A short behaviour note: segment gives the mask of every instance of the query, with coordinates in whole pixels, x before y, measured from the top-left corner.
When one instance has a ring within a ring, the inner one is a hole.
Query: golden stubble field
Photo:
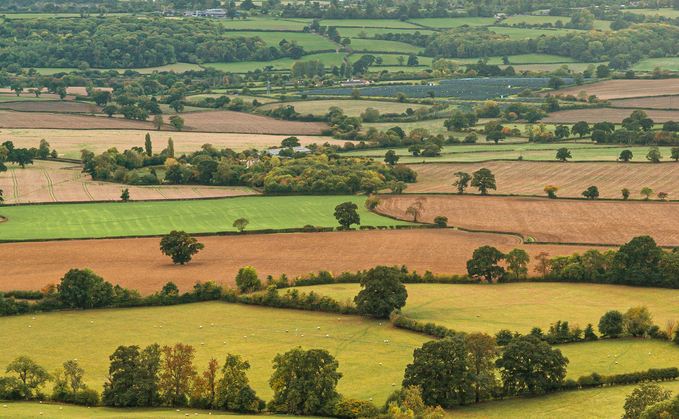
[[[169,137],[173,139],[176,154],[189,153],[200,149],[202,145],[208,143],[219,149],[230,148],[236,151],[254,148],[260,150],[281,145],[281,141],[290,135],[256,134],[217,133],[175,132],[159,132],[151,129],[143,131],[127,129],[115,130],[42,129],[6,129],[0,128],[0,143],[7,141],[13,141],[16,147],[38,147],[41,139],[47,140],[52,148],[57,150],[60,157],[80,159],[80,149],[87,149],[96,153],[100,153],[112,147],[117,147],[120,152],[135,146],[143,147],[146,132],[151,134],[154,152],[159,152],[166,148]],[[346,142],[342,140],[334,140],[329,137],[303,136],[297,136],[303,146],[315,143],[321,145],[327,142],[331,144],[342,145]]]
[[[637,236],[651,235],[660,246],[679,246],[679,232],[674,218],[679,210],[679,203],[673,202],[556,200],[541,198],[530,198],[487,196],[407,196],[396,196],[382,196],[382,204],[376,209],[380,212],[403,219],[412,220],[412,216],[406,215],[406,210],[421,198],[422,211],[417,221],[432,222],[437,215],[448,216],[448,225],[475,230],[512,232],[532,237],[539,242],[623,244]],[[532,250],[532,244],[525,247]]]
[[[679,199],[679,165],[672,162],[657,164],[622,163],[546,162],[514,161],[516,162],[490,162],[467,164],[463,163],[410,165],[418,174],[417,183],[409,184],[406,193],[457,193],[457,188],[452,185],[457,179],[454,173],[462,171],[470,174],[482,168],[488,168],[495,175],[497,190],[490,193],[545,196],[544,187],[548,185],[558,186],[557,197],[582,197],[581,193],[592,185],[597,186],[601,198],[621,198],[621,188],[628,188],[631,193],[630,199],[642,199],[646,197],[639,194],[643,187],[651,187],[655,192],[652,198],[659,192],[669,193],[669,199]],[[477,193],[476,188],[469,188],[468,192]],[[646,153],[645,149],[639,152],[641,158]]]
[[[600,99],[612,99],[656,96],[674,94],[679,94],[679,80],[675,79],[649,80],[628,80],[608,80],[596,83],[571,87],[559,90],[555,93],[571,94],[575,96],[582,90],[586,91],[588,95],[595,95]]]
[[[198,281],[212,280],[220,284],[233,285],[238,269],[248,265],[255,266],[263,282],[268,275],[280,276],[283,272],[292,277],[321,269],[328,270],[336,274],[383,265],[407,265],[421,273],[428,269],[435,273],[466,273],[466,262],[477,247],[490,244],[505,252],[520,246],[519,238],[503,235],[467,233],[450,229],[430,230],[392,230],[213,237],[200,237],[199,241],[205,244],[205,248],[187,266],[173,265],[170,259],[159,252],[159,238],[91,240],[0,244],[0,263],[3,273],[0,277],[0,290],[37,290],[49,283],[57,283],[69,269],[88,267],[111,283],[139,290],[143,295],[159,290],[169,281],[175,282],[182,292],[187,291]],[[529,245],[524,247],[532,256],[544,251],[553,256],[588,250],[589,246]]]

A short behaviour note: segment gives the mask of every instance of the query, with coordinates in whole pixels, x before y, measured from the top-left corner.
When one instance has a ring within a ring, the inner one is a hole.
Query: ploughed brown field
[[[68,115],[52,113],[45,113],[33,114],[29,112],[17,112],[6,110],[0,110],[0,128],[25,128],[46,129],[50,128],[59,129],[78,129],[82,130],[95,129],[128,129],[147,130],[151,131],[156,129],[151,122],[138,121],[121,118],[111,118],[103,116]],[[174,130],[169,127],[163,127],[163,129]]]
[[[6,204],[17,203],[64,202],[85,201],[119,201],[122,189],[129,188],[131,200],[155,200],[218,197],[224,197],[255,194],[252,189],[245,187],[228,187],[193,185],[136,186],[105,182],[93,181],[90,175],[82,173],[82,166],[72,164],[50,161],[36,161],[34,165],[29,165],[24,169],[11,165],[8,172],[0,174],[0,190],[4,190],[4,198]]]
[[[585,121],[589,123],[605,122],[620,123],[631,114],[632,109],[606,108],[603,109],[584,109],[561,111],[550,113],[548,117],[539,122],[550,124],[566,123],[570,124]],[[663,123],[669,121],[679,121],[679,111],[650,110],[646,110],[647,115],[656,123]]]
[[[285,134],[320,135],[322,129],[329,128],[328,124],[322,123],[291,121],[280,120],[264,116],[238,112],[228,111],[215,111],[211,112],[199,112],[178,114],[186,121],[183,130],[188,131],[223,132],[248,133],[275,134]],[[168,124],[171,115],[165,115],[164,118]]]
[[[660,109],[679,109],[679,96],[665,96],[661,97],[653,97],[629,99],[613,100],[611,103],[613,107],[621,107],[641,109],[655,108]]]
[[[0,109],[7,110],[12,110],[26,112],[45,112],[68,113],[88,113],[89,111],[90,105],[86,103],[70,101],[22,101],[12,102],[6,101],[4,102],[0,102]],[[95,108],[99,110],[102,108],[98,106]],[[35,118],[39,118],[41,116],[35,116]]]
[[[555,93],[560,93],[576,96],[581,90],[585,90],[588,95],[595,95],[601,99],[611,99],[641,97],[675,94],[679,94],[679,79],[665,79],[661,80],[608,80],[592,84],[571,87],[559,90]]]
[[[289,135],[219,133],[179,132],[158,132],[151,129],[144,131],[127,129],[111,130],[38,129],[0,129],[0,143],[12,140],[15,146],[29,148],[38,146],[41,139],[47,140],[50,144],[52,149],[56,149],[61,157],[79,159],[81,155],[80,150],[84,148],[96,153],[100,153],[115,145],[120,152],[135,146],[143,147],[146,132],[151,134],[154,151],[160,151],[167,147],[168,138],[172,138],[174,142],[175,152],[179,155],[196,151],[205,143],[210,143],[218,149],[230,148],[236,151],[252,148],[260,150],[279,145]],[[343,145],[345,140],[334,140],[329,137],[297,136],[303,146],[313,143],[321,145],[327,142],[334,145]]]
[[[392,230],[211,237],[200,237],[199,241],[205,244],[205,248],[188,265],[173,265],[170,258],[159,253],[159,238],[139,239],[95,240],[0,244],[0,263],[2,270],[0,277],[0,290],[37,290],[49,283],[57,283],[69,269],[88,267],[111,283],[138,289],[143,295],[160,290],[167,281],[174,281],[182,292],[190,289],[198,281],[212,280],[220,284],[234,285],[234,279],[239,268],[250,265],[257,269],[260,278],[265,281],[268,274],[278,276],[283,273],[293,277],[324,268],[338,275],[341,271],[366,269],[379,265],[398,265],[405,264],[421,273],[428,269],[435,273],[466,273],[466,262],[477,247],[490,244],[505,252],[522,245],[517,237],[504,235],[467,233],[448,229],[431,230]],[[523,246],[532,256],[544,251],[553,256],[586,250],[591,247],[548,245],[527,245]]]
[[[658,164],[590,163],[557,163],[519,161],[515,162],[491,162],[467,164],[458,163],[448,164],[434,164],[410,165],[418,174],[417,183],[408,185],[406,193],[457,193],[457,188],[451,185],[458,179],[453,174],[460,171],[470,173],[486,167],[495,175],[497,190],[489,193],[546,196],[543,188],[547,185],[558,186],[557,197],[582,197],[581,193],[592,185],[597,186],[601,198],[621,198],[621,188],[628,188],[631,193],[630,199],[644,199],[639,190],[646,186],[653,188],[655,192],[651,199],[659,192],[669,193],[669,199],[679,199],[679,164],[669,163]],[[469,188],[468,192],[477,193],[477,188]]]
[[[544,198],[529,198],[486,196],[402,196],[382,196],[382,204],[377,208],[379,212],[403,219],[412,220],[412,216],[406,214],[406,210],[419,199],[423,202],[422,211],[417,221],[432,222],[436,216],[441,215],[448,217],[448,225],[475,230],[510,232],[518,233],[532,238],[539,242],[603,244],[621,245],[639,235],[651,235],[660,246],[679,246],[679,230],[676,225],[675,217],[679,209],[679,203],[669,202],[591,201],[555,200]],[[533,248],[527,244],[526,249]]]

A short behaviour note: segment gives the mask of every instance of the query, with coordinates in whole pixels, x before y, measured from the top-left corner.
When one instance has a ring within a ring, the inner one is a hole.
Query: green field
[[[538,54],[525,54],[521,55],[508,56],[510,66],[511,65],[516,64],[553,64],[558,63],[558,64],[575,62],[573,58],[568,57],[564,57],[556,55]],[[502,57],[492,57],[488,60],[488,64],[503,65]]]
[[[183,63],[176,63],[163,66],[145,68],[113,69],[117,71],[121,74],[128,70],[136,71],[142,74],[151,74],[156,71],[159,72],[168,71],[166,72],[173,71],[179,73],[187,71],[200,71],[201,67],[197,64]],[[78,69],[73,68],[34,68],[39,73],[45,75],[51,75],[62,72],[69,73]],[[106,71],[109,69],[97,69],[102,71]]]
[[[401,22],[400,20],[392,19],[325,19],[320,21],[320,24],[326,26],[335,26],[339,28],[344,27],[371,28],[399,28],[412,29],[417,27],[406,22]]]
[[[412,26],[409,28],[398,29],[390,28],[385,29],[381,28],[340,28],[338,31],[342,37],[358,38],[360,32],[365,31],[368,37],[373,37],[377,34],[400,33],[406,33],[413,34],[418,31],[422,34],[430,35],[435,32],[431,30],[426,30],[416,26]]]
[[[472,17],[467,17],[463,18],[418,18],[409,20],[409,22],[429,27],[438,28],[455,28],[463,25],[476,26],[486,26],[491,25],[496,21],[494,18]]]
[[[232,100],[237,99],[241,99],[247,103],[251,103],[254,99],[261,103],[268,103],[275,102],[278,100],[268,97],[253,96],[235,95],[223,93],[214,93],[212,94],[201,94],[186,96],[187,100],[196,102],[208,98],[213,98],[215,99],[225,95]]]
[[[498,34],[505,34],[509,36],[509,38],[514,39],[537,38],[541,36],[562,36],[569,32],[576,31],[572,29],[534,29],[511,27],[489,27],[490,30]]]
[[[7,364],[20,355],[27,355],[50,371],[69,359],[77,359],[86,372],[85,383],[101,392],[103,378],[108,370],[109,357],[119,345],[139,345],[144,347],[150,344],[173,345],[178,342],[192,345],[196,350],[195,364],[201,372],[212,356],[223,362],[227,353],[240,354],[252,364],[247,374],[259,396],[267,400],[273,396],[268,381],[273,371],[271,362],[274,356],[297,346],[326,349],[339,360],[339,371],[345,375],[339,382],[338,391],[346,396],[365,399],[372,398],[379,406],[393,390],[392,383],[400,385],[406,365],[411,362],[414,349],[430,339],[425,336],[390,327],[388,323],[355,316],[341,316],[316,312],[257,307],[217,302],[209,302],[165,307],[112,309],[47,313],[0,318],[3,338],[0,342],[0,368],[4,369]]]
[[[403,103],[382,101],[362,100],[322,100],[320,101],[306,101],[296,102],[274,103],[261,107],[265,109],[275,108],[281,105],[289,106],[293,106],[296,111],[304,115],[310,114],[321,115],[326,114],[329,108],[335,106],[341,108],[345,115],[354,116],[358,116],[368,108],[373,108],[377,110],[382,114],[387,113],[403,113],[412,105]]]
[[[657,65],[662,70],[679,71],[679,57],[668,57],[666,58],[657,58],[647,59],[640,61],[632,66],[631,69],[637,71],[653,71]]]
[[[313,51],[335,49],[339,48],[336,45],[324,38],[311,34],[307,34],[299,32],[257,32],[235,31],[229,31],[225,32],[225,36],[241,37],[258,37],[269,46],[273,46],[279,49],[279,43],[284,39],[288,41],[296,40],[299,45],[304,47],[305,51]]]
[[[395,66],[399,65],[398,61],[398,57],[404,57],[404,63],[407,63],[407,54],[374,54],[375,57],[382,57],[383,61],[382,66],[375,66],[370,68],[370,71],[375,71],[375,67]],[[419,62],[419,67],[405,67],[410,71],[415,71],[421,69],[428,68],[431,64],[434,58],[428,57],[417,57]],[[360,59],[363,54],[357,53],[348,58],[352,63]]]
[[[245,73],[259,69],[263,69],[269,65],[273,66],[275,70],[282,70],[289,71],[292,65],[297,60],[287,57],[267,62],[250,61],[246,62],[220,63],[207,63],[202,66],[207,67],[212,67],[224,71],[236,73]],[[325,65],[327,69],[332,65],[340,66],[342,63],[342,59],[347,53],[334,53],[325,53],[306,55],[297,61],[321,60]]]
[[[669,18],[674,19],[679,17],[679,10],[668,8],[663,8],[659,9],[626,9],[625,12],[633,13],[638,14],[643,14],[647,16],[656,16],[656,15]]]
[[[594,418],[617,419],[621,417],[624,412],[623,407],[626,398],[637,385],[629,385],[573,391],[555,393],[533,398],[521,398],[495,402],[484,403],[455,410],[449,413],[449,418],[460,419],[503,419],[507,418],[554,419],[571,419]],[[662,387],[673,391],[673,396],[679,392],[679,381],[657,383]]]
[[[407,54],[411,53],[415,54],[419,53],[422,49],[416,46],[404,43],[384,40],[364,39],[353,39],[350,46],[355,52],[359,53],[365,50],[371,52],[376,52],[399,53]]]
[[[483,331],[493,334],[504,328],[526,334],[534,327],[539,327],[546,331],[551,324],[559,320],[567,321],[572,325],[578,324],[582,329],[590,322],[596,327],[601,316],[610,310],[625,311],[633,306],[646,305],[654,316],[654,322],[664,328],[667,320],[679,317],[679,290],[672,290],[653,288],[641,288],[612,285],[546,283],[489,284],[456,285],[428,284],[407,284],[408,298],[406,305],[402,310],[404,314],[415,320],[435,323],[463,332]],[[359,284],[334,284],[302,288],[340,299],[352,298],[358,293]],[[564,245],[563,254],[571,253],[568,247]]]
[[[106,237],[165,234],[172,230],[184,230],[191,233],[225,231],[236,231],[232,226],[233,221],[242,217],[249,218],[249,230],[266,229],[298,228],[308,224],[327,227],[339,225],[333,216],[335,206],[348,200],[358,204],[362,225],[388,225],[409,224],[378,216],[366,210],[363,205],[365,197],[355,196],[313,196],[292,197],[268,197],[238,198],[217,200],[180,201],[85,204],[42,205],[2,207],[0,213],[9,218],[9,222],[0,224],[0,239],[37,239],[62,238]]]
[[[550,23],[554,24],[556,21],[561,20],[564,24],[570,21],[570,17],[552,16],[541,16],[526,15],[522,16],[515,16],[502,20],[502,23],[510,25],[518,24],[522,22],[533,25],[538,24]],[[609,30],[611,21],[595,20],[594,23],[594,29],[599,30]]]
[[[250,18],[246,20],[214,19],[209,19],[213,22],[222,24],[226,30],[255,30],[296,31],[301,32],[304,26],[311,22],[311,19],[299,19],[289,20],[265,18]],[[254,32],[243,32],[241,36],[255,36],[259,32],[252,31]]]

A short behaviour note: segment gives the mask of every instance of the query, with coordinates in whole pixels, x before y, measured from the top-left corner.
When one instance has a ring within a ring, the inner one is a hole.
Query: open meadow
[[[646,305],[652,314],[654,322],[663,328],[668,320],[679,320],[679,290],[630,287],[616,285],[549,283],[529,283],[488,284],[406,284],[408,299],[402,310],[403,314],[419,322],[433,322],[461,332],[482,331],[493,335],[504,328],[527,335],[533,327],[540,327],[546,334],[551,324],[561,320],[584,329],[591,322],[596,330],[600,317],[610,310],[626,311],[633,306]],[[659,360],[670,360],[663,365],[679,365],[679,348],[664,342],[639,339],[614,339],[585,343],[578,343],[558,345],[565,352],[576,356],[590,352],[603,352],[612,356],[616,354],[624,360],[624,354],[629,353],[631,359],[628,363],[620,362],[617,367],[635,370],[647,369],[642,364],[656,361],[648,353],[660,352]],[[360,290],[359,284],[332,284],[297,288],[301,291],[313,291],[340,300],[354,297]],[[596,356],[596,361],[589,370],[569,368],[569,378],[577,379],[581,375],[590,373],[611,374],[612,362],[605,357]],[[638,348],[645,348],[646,357],[638,357]],[[528,250],[531,246],[523,246]]]
[[[479,233],[468,233],[451,229],[426,229],[422,230],[388,230],[318,233],[200,237],[199,241],[206,247],[185,266],[173,265],[170,259],[159,251],[159,238],[103,240],[73,240],[57,242],[39,242],[0,244],[0,262],[4,268],[0,279],[0,290],[37,290],[52,282],[58,283],[69,269],[89,267],[111,283],[138,290],[144,295],[157,291],[168,281],[174,281],[182,292],[189,291],[197,281],[213,280],[220,284],[235,286],[234,279],[239,269],[248,265],[255,267],[261,279],[269,275],[277,277],[284,273],[291,278],[324,269],[338,275],[342,272],[369,269],[378,265],[392,266],[405,264],[412,270],[462,274],[466,272],[466,264],[476,247],[491,245],[505,252],[522,245],[517,236]],[[553,255],[564,255],[577,251],[583,253],[592,246],[531,245],[523,246],[532,257],[543,251]]]
[[[328,227],[338,225],[332,214],[336,205],[350,200],[358,205],[363,224],[377,226],[409,224],[382,217],[370,212],[363,207],[364,198],[356,196],[337,196],[273,197],[254,196],[212,200],[75,204],[2,207],[0,214],[10,219],[0,225],[0,237],[7,240],[80,238],[98,238],[128,236],[161,235],[173,230],[182,230],[192,233],[227,231],[237,231],[232,225],[234,220],[244,217],[250,219],[249,230],[299,228],[308,225]]]
[[[425,196],[421,198],[423,205],[417,221],[432,222],[436,216],[441,215],[448,217],[448,225],[474,230],[510,232],[533,238],[536,242],[581,243],[586,244],[621,245],[640,235],[651,235],[660,246],[679,246],[679,232],[675,227],[673,216],[679,209],[679,203],[673,202],[564,200],[543,198],[528,198],[470,195],[463,196],[451,195],[447,196]],[[413,217],[406,214],[406,209],[413,205],[418,196],[382,196],[382,202],[376,211],[405,220]]]
[[[675,57],[668,57],[666,58],[651,58],[640,61],[633,65],[631,69],[635,71],[646,71],[650,72],[654,71],[657,66],[662,70],[679,71],[679,58]]]
[[[311,114],[318,115],[323,115],[327,113],[330,107],[338,107],[342,109],[345,115],[352,116],[358,116],[368,108],[372,108],[378,110],[380,114],[389,113],[405,113],[406,109],[412,107],[412,104],[383,101],[349,100],[321,100],[317,101],[306,101],[294,102],[274,103],[262,106],[261,109],[273,109],[282,106],[293,106],[297,112],[303,115]]]
[[[479,163],[419,164],[409,166],[418,173],[418,183],[408,185],[406,193],[457,193],[457,188],[452,185],[457,178],[454,174],[459,171],[470,173],[486,167],[496,176],[497,190],[490,193],[513,195],[531,195],[545,197],[544,186],[553,185],[558,187],[557,196],[582,198],[581,193],[590,186],[597,186],[601,198],[622,199],[621,190],[627,187],[631,192],[630,198],[635,200],[646,199],[640,192],[643,187],[651,187],[655,192],[651,198],[655,198],[658,192],[667,192],[670,199],[679,199],[679,164],[669,162],[660,164],[640,163],[566,163],[524,162],[520,161],[508,162],[494,162]],[[476,193],[475,188],[469,188],[467,193]],[[638,159],[644,158],[645,152]],[[515,152],[512,158],[516,158]]]
[[[270,399],[274,394],[267,383],[273,371],[271,362],[275,355],[296,347],[327,349],[340,362],[339,371],[345,375],[339,382],[338,391],[348,396],[364,399],[373,398],[376,404],[381,405],[393,390],[391,383],[401,383],[406,365],[412,361],[413,350],[430,339],[425,336],[394,328],[387,322],[356,316],[350,316],[324,313],[249,306],[219,302],[208,302],[175,306],[58,312],[0,318],[0,324],[6,335],[0,343],[0,365],[6,365],[19,355],[27,354],[50,371],[69,359],[76,359],[86,372],[84,380],[87,385],[100,391],[109,365],[109,357],[119,345],[138,345],[144,347],[151,344],[172,345],[179,342],[191,345],[197,350],[194,362],[200,372],[206,369],[209,358],[214,357],[222,364],[227,353],[240,354],[250,362],[251,368],[247,373],[253,388],[264,399]],[[371,352],[370,358],[360,355]]]
[[[583,109],[559,111],[550,113],[547,117],[540,121],[544,123],[556,124],[565,123],[572,124],[584,120],[591,124],[599,122],[608,122],[619,123],[630,115],[631,111],[627,109],[604,108],[606,109],[597,109],[595,113],[589,109]],[[679,121],[679,111],[651,110],[647,110],[646,113],[656,124],[671,121]]]
[[[52,149],[56,149],[61,158],[81,159],[81,149],[87,149],[96,153],[100,153],[112,147],[116,147],[121,151],[137,146],[143,146],[146,132],[151,134],[154,148],[164,149],[169,138],[173,138],[176,154],[195,152],[204,144],[208,143],[219,149],[230,148],[236,151],[253,148],[260,150],[280,146],[282,140],[290,136],[283,134],[254,134],[179,132],[158,132],[149,127],[146,131],[134,130],[88,130],[66,129],[0,129],[0,142],[11,141],[18,147],[32,148],[38,146],[42,138],[50,143]],[[298,135],[301,144],[305,146],[314,143],[320,145],[326,142],[342,146],[346,141],[314,136]],[[0,178],[8,175],[0,173]]]

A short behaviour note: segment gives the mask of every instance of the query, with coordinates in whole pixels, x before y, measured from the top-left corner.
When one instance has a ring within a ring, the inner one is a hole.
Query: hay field
[[[490,193],[547,196],[543,188],[547,185],[556,185],[559,189],[556,196],[565,197],[582,197],[581,193],[593,184],[598,187],[601,198],[622,198],[621,189],[628,188],[631,192],[631,199],[644,199],[639,190],[646,186],[653,188],[656,194],[661,191],[668,193],[670,199],[679,199],[679,164],[671,163],[654,164],[622,163],[559,163],[515,161],[516,162],[502,162],[433,164],[421,164],[409,166],[418,173],[418,183],[408,185],[407,193],[457,193],[457,189],[451,185],[457,179],[453,174],[459,171],[470,173],[486,167],[496,176],[497,190]],[[637,157],[637,149],[632,149],[635,155],[635,160],[643,160],[647,149],[640,149]],[[476,159],[483,159],[487,153],[474,153],[466,156],[480,156]],[[469,188],[467,192],[477,193],[476,188]],[[517,153],[512,152],[512,158],[516,158]],[[577,150],[571,152],[576,155]]]
[[[186,121],[183,130],[188,131],[221,132],[244,133],[273,134],[283,134],[320,135],[322,129],[330,127],[324,123],[289,121],[280,120],[264,116],[245,113],[228,111],[215,111],[211,112],[201,112],[186,114],[178,114]],[[167,124],[169,122],[169,118],[173,115],[164,115]]]
[[[627,99],[615,100],[611,102],[613,107],[621,107],[641,109],[679,109],[679,96],[664,96],[662,97],[654,97],[631,99]]]
[[[75,240],[71,241],[0,244],[0,263],[3,267],[3,273],[0,277],[0,290],[7,291],[16,289],[31,290],[39,289],[52,282],[58,282],[69,269],[89,267],[111,283],[138,290],[144,295],[159,290],[168,281],[174,281],[182,292],[190,290],[196,281],[213,280],[218,283],[232,285],[239,268],[250,264],[256,268],[261,279],[270,274],[277,277],[284,273],[292,277],[323,269],[337,274],[347,270],[368,269],[378,265],[408,265],[409,269],[423,273],[427,269],[437,273],[466,273],[466,262],[477,247],[490,244],[505,252],[521,245],[519,239],[513,236],[467,233],[450,229],[430,230],[392,230],[239,236],[203,237],[198,239],[206,247],[186,266],[173,265],[168,257],[161,254],[158,248],[159,238],[107,240]],[[523,247],[533,256],[544,250],[552,255],[569,254],[575,251],[583,252],[590,248],[581,246],[532,245]]]
[[[280,106],[294,106],[295,110],[304,115],[310,114],[323,115],[327,113],[329,108],[335,106],[343,110],[345,115],[354,116],[358,116],[368,108],[372,108],[378,110],[380,114],[389,113],[404,113],[407,108],[413,108],[412,104],[394,102],[382,101],[354,100],[318,100],[316,101],[307,101],[293,102],[275,103],[262,106],[261,109],[269,109],[276,108]]]
[[[39,161],[22,169],[16,165],[9,165],[8,173],[0,174],[0,189],[4,191],[5,204],[18,203],[93,201],[119,201],[122,189],[129,189],[132,200],[159,200],[189,198],[224,197],[243,195],[250,195],[255,193],[252,189],[245,187],[223,187],[198,185],[146,186],[136,186],[105,182],[93,181],[89,175],[82,173],[82,165],[48,161]]]
[[[176,154],[195,152],[205,143],[213,144],[217,149],[230,148],[237,151],[254,148],[259,150],[277,146],[289,135],[257,134],[215,133],[179,132],[159,132],[152,129],[145,131],[124,129],[120,130],[35,129],[0,129],[0,143],[7,141],[13,141],[16,147],[37,147],[41,139],[46,139],[50,144],[52,149],[56,149],[60,157],[79,159],[81,154],[80,150],[85,148],[96,153],[100,153],[115,145],[120,151],[136,146],[143,146],[146,132],[151,134],[154,150],[163,150],[167,145],[168,138],[173,138]],[[302,145],[308,145],[314,143],[320,145],[326,142],[330,144],[343,145],[345,141],[332,139],[328,137],[298,136]]]
[[[578,324],[583,330],[589,322],[594,325],[595,333],[599,335],[597,328],[600,317],[610,310],[625,312],[631,307],[645,304],[653,315],[653,322],[664,329],[668,320],[679,320],[679,290],[594,284],[532,283],[485,284],[406,284],[408,298],[402,312],[409,317],[418,321],[440,324],[458,331],[468,332],[481,331],[493,334],[504,328],[527,335],[533,327],[539,327],[545,332],[549,330],[549,326],[559,320],[566,321],[572,326]],[[610,351],[611,359],[616,354],[627,362],[620,362],[617,368],[631,368],[631,371],[659,367],[647,354],[642,361],[631,355],[640,342],[647,347],[646,353],[667,353],[662,358],[673,358],[663,366],[679,365],[679,346],[669,345],[660,341],[648,341],[644,339],[618,339],[595,342],[559,345],[564,353],[570,352],[574,358],[590,352]],[[297,288],[306,291],[310,290],[339,299],[353,298],[360,290],[360,284],[332,284]],[[569,368],[569,373],[578,376],[593,372],[609,375],[613,367],[607,357],[591,356],[591,370],[587,371]],[[586,368],[586,362],[580,357],[579,368]],[[590,346],[592,350],[583,350],[583,346]]]
[[[333,215],[334,208],[341,203],[348,201],[357,203],[363,225],[383,226],[407,224],[374,214],[363,207],[365,196],[298,196],[276,197],[250,196],[216,200],[94,203],[88,204],[40,205],[6,207],[0,208],[0,214],[8,218],[8,222],[0,224],[0,236],[6,240],[59,239],[66,238],[96,238],[166,234],[172,230],[184,230],[190,233],[209,233],[221,231],[237,231],[232,225],[234,220],[244,217],[249,218],[248,230],[295,228],[300,228],[308,224],[326,227],[339,225]]]
[[[575,123],[581,121],[585,121],[589,123],[606,122],[621,123],[623,119],[628,118],[632,110],[628,109],[621,109],[607,108],[593,110],[583,109],[553,112],[546,118],[540,121],[544,123],[556,124],[561,123]],[[671,121],[675,121],[679,120],[679,111],[647,110],[648,117],[652,119],[656,124]]]
[[[593,244],[597,243],[621,245],[639,235],[651,235],[660,246],[679,246],[679,235],[674,218],[679,208],[679,203],[659,202],[590,201],[552,200],[544,198],[529,198],[486,196],[452,196],[425,196],[423,209],[417,221],[430,222],[440,214],[448,217],[448,225],[475,230],[512,232],[531,237],[540,242],[581,243]],[[377,208],[379,212],[405,220],[413,218],[404,213],[418,198],[414,196],[382,196],[382,204]]]
[[[270,400],[274,394],[267,383],[273,371],[271,362],[275,355],[295,347],[327,349],[339,362],[339,371],[345,375],[338,383],[338,391],[346,396],[364,399],[373,398],[376,404],[382,404],[393,390],[392,383],[400,384],[407,364],[412,361],[413,350],[431,338],[391,327],[388,322],[356,316],[342,316],[339,322],[337,314],[258,307],[216,302],[210,302],[164,307],[111,309],[46,313],[0,318],[0,324],[5,335],[0,344],[0,365],[5,366],[18,356],[27,354],[50,371],[69,359],[76,359],[86,372],[84,379],[85,383],[100,391],[110,363],[109,357],[119,345],[139,345],[143,347],[151,344],[172,345],[178,342],[191,345],[196,349],[194,362],[202,373],[213,356],[223,363],[227,353],[240,354],[250,362],[251,368],[247,373],[253,388],[263,399]],[[370,352],[371,357],[361,356]],[[367,381],[374,385],[366,386]]]
[[[586,90],[589,95],[595,95],[601,99],[617,99],[622,98],[645,97],[658,95],[679,94],[679,79],[668,79],[664,80],[609,80],[581,86],[576,86],[558,90],[558,93],[577,95],[582,90]]]

